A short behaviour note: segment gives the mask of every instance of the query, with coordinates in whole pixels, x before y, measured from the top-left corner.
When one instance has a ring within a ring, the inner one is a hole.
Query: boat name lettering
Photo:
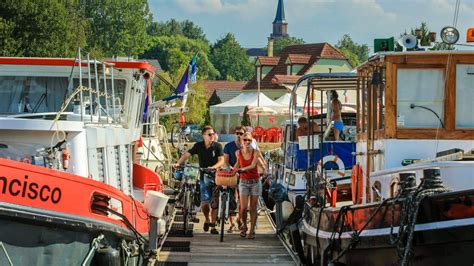
[[[47,185],[40,185],[34,182],[28,182],[28,175],[25,175],[22,181],[21,180],[14,178],[10,180],[4,176],[0,176],[1,190],[1,194],[9,194],[13,196],[20,197],[27,197],[32,200],[40,199],[41,201],[46,202],[50,200],[52,203],[57,204],[61,200],[62,192],[60,188],[56,187],[52,188]]]

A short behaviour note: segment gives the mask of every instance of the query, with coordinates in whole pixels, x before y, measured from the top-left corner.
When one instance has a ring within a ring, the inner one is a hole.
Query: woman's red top
[[[240,179],[259,179],[258,166],[257,168],[257,164],[255,167],[251,169],[244,172],[240,173]],[[254,159],[254,150],[252,150],[251,157],[249,160],[245,160],[243,154],[241,150],[239,150],[239,155],[238,160],[240,167],[241,168],[246,167],[251,165]]]

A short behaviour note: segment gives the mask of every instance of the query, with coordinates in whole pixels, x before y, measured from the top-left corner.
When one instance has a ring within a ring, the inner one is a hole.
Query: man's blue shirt
[[[229,164],[233,167],[235,164],[237,160],[236,155],[236,151],[240,149],[235,142],[236,141],[231,141],[224,146],[224,151],[223,149],[224,154],[228,154],[229,156]]]

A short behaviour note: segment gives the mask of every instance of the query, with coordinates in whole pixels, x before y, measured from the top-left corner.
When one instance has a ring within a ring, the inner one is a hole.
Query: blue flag
[[[189,65],[191,67],[191,71],[190,78],[192,84],[196,83],[197,81],[197,57],[198,56],[194,55]]]

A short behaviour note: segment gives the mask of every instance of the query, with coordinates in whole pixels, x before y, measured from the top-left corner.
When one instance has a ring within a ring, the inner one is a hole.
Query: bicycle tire
[[[222,196],[221,199],[221,203],[222,209],[221,207],[220,222],[221,226],[220,238],[220,242],[223,242],[224,236],[225,223],[226,217],[225,218],[226,209],[226,205],[228,198],[225,192]]]
[[[176,124],[172,126],[171,133],[171,143],[173,147],[177,149],[180,147],[181,135],[181,128],[179,124]]]
[[[185,190],[183,202],[183,229],[184,235],[188,235],[187,234],[189,219],[189,211],[188,207],[189,197],[189,191],[187,187],[186,186]]]

